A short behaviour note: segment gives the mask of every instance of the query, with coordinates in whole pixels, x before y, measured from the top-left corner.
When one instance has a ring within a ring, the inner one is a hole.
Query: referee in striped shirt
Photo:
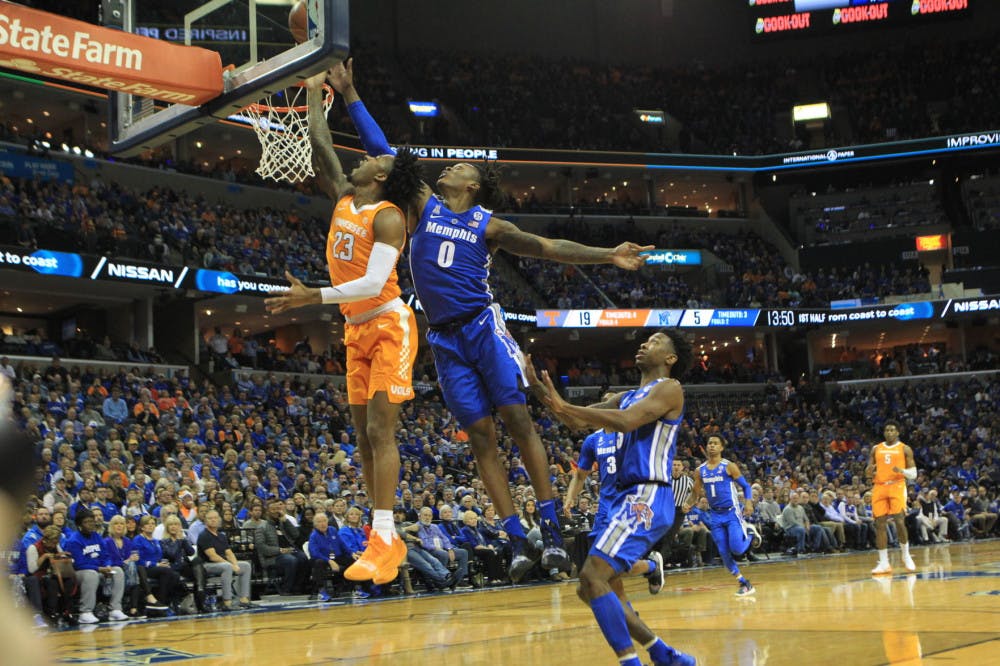
[[[669,553],[673,547],[674,540],[685,519],[685,514],[683,509],[692,492],[694,484],[693,478],[684,472],[684,466],[682,460],[674,459],[673,463],[671,484],[674,495],[675,512],[672,526],[660,541],[653,548],[664,554]]]

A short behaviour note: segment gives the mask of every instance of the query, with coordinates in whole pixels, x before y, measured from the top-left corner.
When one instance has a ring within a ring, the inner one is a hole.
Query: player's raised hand
[[[541,378],[541,386],[545,388],[545,398],[540,398],[552,412],[558,414],[567,404],[561,397],[558,390],[554,385],[547,370],[543,370]]]
[[[642,267],[647,262],[647,257],[642,256],[638,253],[649,251],[656,247],[653,245],[643,246],[630,242],[624,242],[615,248],[612,257],[612,262],[617,266],[626,270],[636,270]]]
[[[335,90],[339,93],[344,94],[346,90],[354,87],[353,78],[353,59],[349,58],[346,62],[336,64],[327,71],[326,75],[326,79]]]
[[[525,361],[525,378],[529,388],[536,397],[542,402],[547,404],[546,399],[548,391],[539,379],[533,364],[531,355],[527,354]]]
[[[289,310],[310,305],[319,304],[323,301],[319,290],[307,287],[296,277],[286,271],[284,276],[291,284],[291,288],[281,296],[272,297],[265,300],[266,311],[273,314],[279,314]]]

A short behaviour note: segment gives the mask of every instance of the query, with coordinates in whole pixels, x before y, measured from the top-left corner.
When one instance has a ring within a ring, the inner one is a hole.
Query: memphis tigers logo
[[[628,507],[628,513],[636,522],[644,525],[647,530],[651,529],[655,514],[651,507],[646,503],[637,501],[638,495],[629,495],[626,500]]]

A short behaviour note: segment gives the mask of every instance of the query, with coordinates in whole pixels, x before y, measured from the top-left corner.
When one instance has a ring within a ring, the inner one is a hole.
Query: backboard
[[[288,14],[295,0],[176,0],[168,4],[152,0],[102,0],[102,24],[132,33],[219,52],[224,68],[221,94],[197,106],[157,101],[139,95],[110,90],[110,152],[122,156],[133,156],[173,140],[204,125],[228,118],[244,107],[322,71],[347,57],[349,46],[349,0],[308,0],[309,40],[296,45],[287,26]]]

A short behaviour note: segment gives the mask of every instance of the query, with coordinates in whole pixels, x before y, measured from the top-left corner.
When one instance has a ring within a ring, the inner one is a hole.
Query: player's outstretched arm
[[[561,239],[550,239],[523,231],[508,221],[495,217],[491,217],[486,232],[487,239],[495,247],[519,256],[532,257],[570,264],[612,264],[627,270],[636,270],[646,264],[646,259],[638,253],[651,250],[655,246],[641,246],[627,241],[614,248],[599,248]]]
[[[538,400],[547,405],[548,395],[549,391],[539,378],[536,372],[533,364],[531,355],[527,354],[525,361],[525,377],[528,387]],[[562,416],[554,414],[560,422],[572,430],[582,430],[587,427],[585,423],[568,416]]]
[[[409,231],[413,231],[421,211],[433,194],[429,186],[423,182],[421,168],[415,154],[404,151],[401,155],[390,145],[383,131],[367,110],[353,82],[353,59],[350,59],[331,68],[327,74],[327,79],[333,88],[343,96],[349,114],[367,153],[375,158],[384,155],[391,155],[395,157],[393,169],[386,184],[386,197],[403,210],[407,218]]]
[[[362,144],[369,155],[376,157],[383,155],[396,155],[396,151],[390,146],[384,133],[368,111],[354,85],[353,76],[353,58],[349,58],[345,63],[339,63],[329,70],[327,79],[333,88],[344,97],[345,105],[355,127],[359,133]]]
[[[323,101],[325,93],[322,84],[328,74],[322,73],[306,80],[308,110],[309,138],[312,149],[312,163],[317,183],[324,192],[335,202],[352,190],[334,149],[324,109]]]
[[[546,389],[546,397],[542,399],[556,417],[561,419],[565,416],[581,421],[590,427],[601,428],[615,432],[629,432],[663,417],[680,412],[683,406],[683,391],[680,383],[675,380],[662,381],[654,386],[644,398],[624,409],[602,409],[572,405],[562,399],[547,372],[543,371],[542,382]]]

